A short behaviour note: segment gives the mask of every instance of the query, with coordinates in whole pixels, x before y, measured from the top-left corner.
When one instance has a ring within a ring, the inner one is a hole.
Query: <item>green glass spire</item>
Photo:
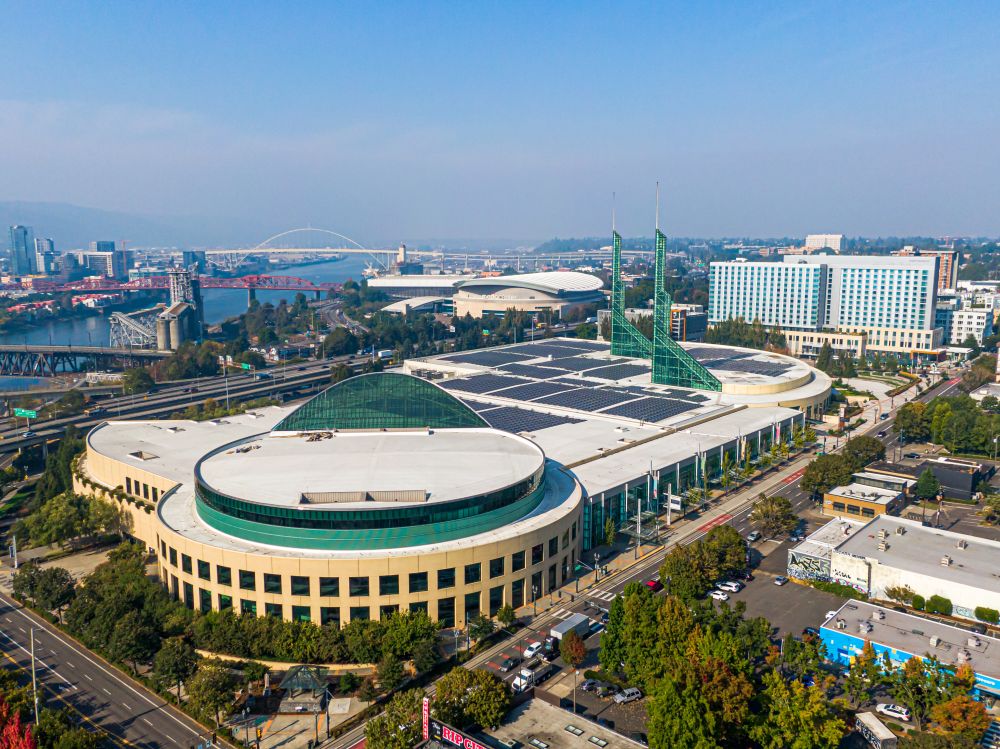
[[[626,318],[624,304],[624,287],[621,275],[621,236],[613,230],[613,260],[611,310],[611,352],[613,356],[650,359],[652,355],[652,343]]]

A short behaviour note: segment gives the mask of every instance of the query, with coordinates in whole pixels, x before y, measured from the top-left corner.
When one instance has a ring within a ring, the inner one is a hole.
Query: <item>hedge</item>
[[[836,582],[818,581],[809,581],[808,584],[817,589],[847,598],[858,600],[865,600],[866,596],[861,592],[850,586]]]
[[[925,598],[921,595],[915,594],[911,602],[911,606],[916,610],[920,611],[924,610],[925,606]]]
[[[998,610],[985,607],[976,607],[974,610],[975,617],[979,620],[994,624],[1000,623],[1000,613]]]
[[[948,599],[937,595],[933,595],[926,601],[926,612],[950,616],[953,610],[952,602]]]

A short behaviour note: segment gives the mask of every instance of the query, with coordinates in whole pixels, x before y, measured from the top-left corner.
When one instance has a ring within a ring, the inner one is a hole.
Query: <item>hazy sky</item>
[[[307,224],[334,229],[367,242],[443,237],[543,238],[607,233],[612,191],[616,192],[619,229],[628,236],[651,233],[654,180],[663,180],[663,227],[672,235],[794,235],[817,230],[854,234],[1000,234],[1000,4],[993,2],[798,2],[586,3],[205,3],[201,2],[3,3],[0,72],[0,199],[64,202],[130,212],[248,217],[279,230]]]

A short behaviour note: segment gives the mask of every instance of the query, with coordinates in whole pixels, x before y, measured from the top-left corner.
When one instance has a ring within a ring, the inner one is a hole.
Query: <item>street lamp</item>
[[[536,584],[532,584],[532,601],[533,605],[534,615],[537,616],[537,602],[538,588]]]

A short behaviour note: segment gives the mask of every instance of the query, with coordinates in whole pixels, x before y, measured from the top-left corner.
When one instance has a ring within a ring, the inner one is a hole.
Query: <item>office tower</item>
[[[34,245],[35,266],[36,272],[48,275],[55,273],[55,268],[56,258],[53,239],[47,238],[34,238]]]
[[[957,288],[958,282],[958,270],[960,259],[960,254],[957,250],[943,248],[919,249],[912,246],[906,246],[900,250],[893,252],[893,256],[904,257],[916,256],[929,257],[937,257],[939,261],[937,284],[938,291],[953,290]]]
[[[841,252],[843,248],[844,235],[840,234],[811,234],[806,236],[805,247],[806,251],[815,251],[825,249],[829,249],[835,252]]]
[[[867,349],[918,356],[932,355],[941,344],[943,332],[935,326],[938,267],[937,257],[873,257],[867,256],[803,255],[785,257],[783,263],[728,261],[712,263],[710,270],[709,322],[715,324],[735,317],[783,329],[793,353],[811,352],[830,333],[864,333]]]
[[[9,226],[10,271],[15,275],[27,275],[35,272],[35,252],[33,232],[31,227],[17,225]]]
[[[182,264],[184,268],[191,270],[196,274],[205,274],[207,270],[207,265],[206,252],[197,250],[184,250],[182,253]]]
[[[89,246],[90,252],[95,253],[113,252],[116,248],[116,243],[111,240],[98,240],[96,241],[91,241]]]

